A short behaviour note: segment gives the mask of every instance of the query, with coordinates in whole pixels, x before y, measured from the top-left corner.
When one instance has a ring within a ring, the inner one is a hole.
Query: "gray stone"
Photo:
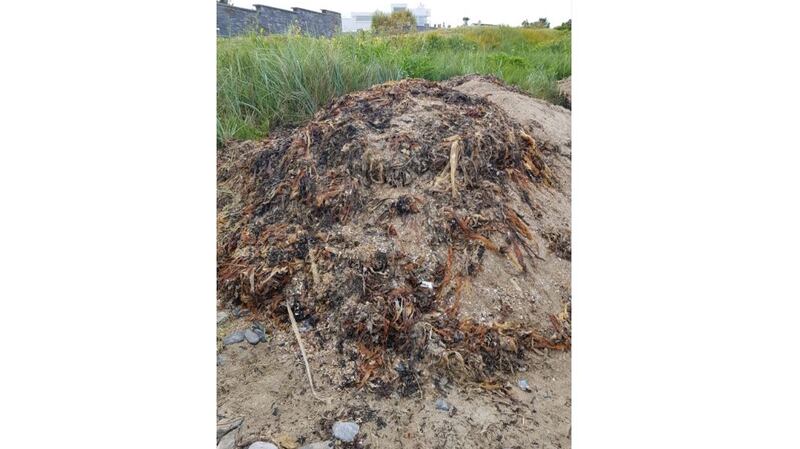
[[[250,344],[254,345],[258,344],[261,340],[261,339],[260,335],[259,335],[251,329],[247,329],[244,333],[245,338]]]
[[[236,438],[237,430],[232,430],[224,435],[219,442],[216,449],[236,449]]]
[[[259,336],[261,342],[266,342],[266,333],[260,328],[252,328],[253,332]]]
[[[527,380],[526,379],[522,379],[518,381],[518,387],[524,391],[531,391],[530,387]]]
[[[222,355],[218,354],[217,357],[217,366],[221,365],[224,361],[224,357],[223,359]]]
[[[353,422],[348,422],[336,421],[333,426],[332,429],[334,437],[342,441],[347,442],[353,442],[356,436],[359,431],[360,427],[357,423]]]
[[[217,312],[217,325],[221,324],[226,321],[229,317],[229,313],[225,311],[221,311]]]
[[[217,427],[217,438],[219,442],[222,437],[240,426],[245,418],[238,418],[236,419],[229,419],[218,422]]]
[[[245,333],[241,331],[237,331],[232,333],[223,339],[223,345],[229,345],[239,343],[245,340]]]
[[[435,405],[438,410],[449,411],[450,409],[450,404],[448,403],[443,399],[437,399],[435,403]]]
[[[332,441],[324,441],[322,442],[317,442],[302,446],[298,449],[333,449],[333,445]]]
[[[248,448],[249,449],[279,449],[277,446],[271,443],[258,441],[251,444]]]

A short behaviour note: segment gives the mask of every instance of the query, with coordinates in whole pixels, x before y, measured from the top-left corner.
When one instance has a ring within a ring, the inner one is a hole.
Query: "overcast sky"
[[[483,23],[495,24],[520,25],[523,20],[535,21],[540,17],[547,17],[553,27],[571,18],[571,0],[489,0],[475,1],[453,0],[428,0],[421,3],[431,10],[430,24],[443,23],[453,25],[461,24],[464,16],[469,17],[471,22],[479,20]],[[294,6],[312,10],[326,9],[340,12],[343,17],[349,17],[352,11],[361,12],[379,10],[389,11],[392,0],[229,0],[233,5],[252,9],[253,3],[288,9]],[[417,7],[421,2],[417,1],[395,1],[395,3],[407,3],[410,8]]]

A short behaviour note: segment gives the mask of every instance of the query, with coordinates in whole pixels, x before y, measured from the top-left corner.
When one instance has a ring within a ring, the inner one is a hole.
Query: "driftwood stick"
[[[298,343],[305,366],[305,368],[312,393],[315,398],[330,405],[331,398],[324,398],[319,396],[316,391],[314,386],[310,368],[307,358],[306,352],[304,347],[298,327],[288,302],[288,299],[285,303],[286,307],[292,326],[293,332]]]

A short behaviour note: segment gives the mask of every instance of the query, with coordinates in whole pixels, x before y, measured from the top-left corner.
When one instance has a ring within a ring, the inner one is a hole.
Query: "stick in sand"
[[[307,358],[305,350],[297,324],[295,320],[287,299],[285,303],[286,307],[292,326],[293,332],[300,348],[311,390],[314,397],[319,400],[330,405],[331,397],[325,398],[319,396],[316,391],[313,382],[310,367]]]

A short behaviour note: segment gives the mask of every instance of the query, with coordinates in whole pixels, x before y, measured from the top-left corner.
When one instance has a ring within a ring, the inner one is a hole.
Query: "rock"
[[[450,409],[450,404],[448,403],[443,399],[437,399],[435,405],[438,410],[449,411]]]
[[[249,446],[248,445],[248,449],[279,449],[277,446],[271,443],[258,441],[253,443]]]
[[[229,313],[225,311],[221,311],[217,312],[217,325],[221,324],[226,321],[229,317]]]
[[[245,333],[241,331],[236,331],[229,335],[223,339],[223,344],[225,345],[229,345],[238,343],[242,342],[245,338]]]
[[[322,442],[317,442],[302,446],[298,449],[332,449],[334,444],[330,441],[324,441]]]
[[[258,344],[261,340],[261,336],[259,335],[251,329],[247,329],[244,333],[244,337],[250,344],[254,345]]]
[[[527,380],[526,379],[522,379],[518,381],[518,387],[524,391],[531,391],[530,387]]]
[[[274,441],[283,449],[297,449],[299,445],[294,437],[290,436],[289,434],[283,433],[273,438],[273,442]]]
[[[217,358],[217,366],[220,366],[224,361],[224,359],[221,354],[220,356],[218,353]]]
[[[358,432],[360,427],[357,423],[353,422],[348,422],[336,421],[333,426],[332,429],[334,437],[342,441],[347,442],[353,442]]]
[[[222,437],[240,426],[245,418],[238,418],[236,419],[229,419],[218,422],[217,427],[217,438],[219,442]]]
[[[234,429],[224,435],[221,439],[218,444],[217,449],[236,449],[236,438],[237,430]]]
[[[254,328],[252,329],[255,334],[259,336],[261,342],[266,342],[266,335],[264,331],[262,329],[258,328]]]

